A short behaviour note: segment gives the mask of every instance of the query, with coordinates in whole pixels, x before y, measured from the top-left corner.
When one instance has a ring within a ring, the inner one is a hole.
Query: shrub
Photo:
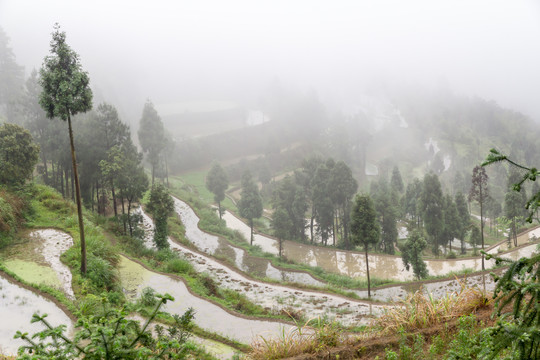
[[[194,272],[193,266],[192,266],[190,262],[184,259],[169,259],[166,265],[166,271],[171,273],[184,274],[190,274]]]

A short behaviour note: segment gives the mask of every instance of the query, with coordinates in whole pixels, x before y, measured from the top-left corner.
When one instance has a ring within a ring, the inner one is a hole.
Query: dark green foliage
[[[279,184],[273,195],[273,206],[276,212],[280,209],[286,213],[290,221],[284,221],[274,224],[274,230],[279,231],[282,236],[294,240],[301,240],[305,238],[305,214],[308,208],[308,199],[304,190],[301,186],[297,184],[291,176],[286,176]],[[281,226],[287,226],[286,228],[276,227],[276,225]]]
[[[508,269],[501,277],[495,276],[496,286],[495,292],[497,312],[503,316],[491,333],[494,338],[492,345],[492,358],[505,349],[511,349],[516,359],[536,359],[540,357],[540,255],[534,255],[529,258],[522,258],[517,261],[504,259],[488,254],[487,259],[495,258],[497,264],[509,265]],[[538,171],[534,168],[527,168],[512,161],[497,151],[492,149],[490,154],[483,165],[487,165],[501,161],[505,161],[527,172],[512,185],[514,190],[518,192],[522,190],[522,186],[525,181],[536,181]],[[532,216],[540,204],[540,192],[532,194],[525,207],[529,210],[528,222],[532,222]]]
[[[237,205],[240,215],[245,218],[249,220],[251,230],[250,243],[253,244],[253,219],[258,218],[262,216],[263,208],[262,199],[259,194],[258,186],[254,181],[250,172],[248,171],[243,174],[242,181],[242,185],[241,198]]]
[[[149,326],[154,319],[162,305],[169,301],[175,300],[167,294],[163,296],[157,295],[158,300],[154,310],[149,318],[142,327],[137,320],[126,319],[129,314],[126,308],[119,310],[109,307],[107,301],[103,299],[103,313],[90,316],[82,316],[77,323],[78,330],[71,341],[64,333],[67,326],[63,325],[54,328],[46,321],[46,315],[33,314],[32,323],[39,322],[44,325],[45,329],[31,336],[26,333],[17,332],[16,337],[24,340],[29,344],[19,348],[19,359],[71,359],[75,358],[96,359],[184,359],[187,354],[186,342],[190,335],[194,313],[191,308],[181,316],[174,315],[174,324],[164,331],[163,327],[156,325],[157,336],[153,336]]]
[[[205,183],[208,190],[214,194],[214,199],[218,204],[218,208],[220,220],[222,216],[221,206],[221,202],[225,199],[225,192],[229,186],[228,181],[227,175],[218,162],[214,162],[211,168],[206,177]]]
[[[381,226],[381,247],[383,251],[388,254],[394,254],[394,247],[397,241],[398,235],[397,225],[398,209],[398,196],[396,191],[391,187],[389,187],[386,181],[382,180],[376,183],[372,183],[371,193],[379,216],[379,222]]]
[[[426,264],[422,258],[422,254],[423,250],[427,247],[427,243],[421,232],[418,230],[413,230],[410,234],[405,243],[401,249],[403,263],[407,270],[412,266],[414,275],[419,280],[428,276],[428,272]]]
[[[444,207],[443,211],[444,219],[444,225],[442,237],[443,246],[446,247],[454,238],[458,238],[460,235],[460,217],[457,208],[457,206],[452,197],[448,193],[444,198]]]
[[[330,183],[332,172],[333,161],[327,161],[317,167],[314,175],[311,180],[312,192],[312,213],[317,223],[317,230],[321,237],[322,243],[326,245],[328,238],[332,235],[334,216],[334,206],[330,194]]]
[[[437,175],[433,174],[425,174],[423,184],[423,189],[421,194],[420,203],[422,215],[424,222],[425,229],[428,235],[428,241],[431,245],[432,249],[435,254],[439,254],[439,247],[443,242],[442,238],[444,227],[443,217],[444,201],[440,182]]]
[[[369,273],[368,250],[368,245],[376,245],[380,238],[380,229],[377,217],[378,217],[372,199],[367,195],[357,195],[354,201],[351,214],[351,236],[353,244],[358,245],[364,245],[368,285],[368,296],[370,296],[370,280]]]
[[[465,197],[462,192],[457,192],[455,196],[455,203],[459,221],[458,222],[458,226],[456,230],[458,237],[461,241],[461,253],[464,254],[465,252],[464,241],[466,232],[469,227],[471,222],[469,213],[468,208]]]
[[[409,215],[412,219],[413,226],[419,227],[421,222],[422,209],[421,204],[421,199],[423,188],[423,184],[418,178],[414,178],[412,182],[408,184],[402,203],[404,213]]]
[[[39,146],[33,141],[32,137],[28,131],[18,125],[6,123],[0,126],[0,184],[15,185],[23,184],[26,180],[30,178],[38,160]]]
[[[160,117],[154,107],[153,103],[148,99],[144,106],[142,116],[140,120],[138,134],[139,141],[144,153],[147,153],[147,157],[152,167],[152,187],[154,184],[155,172],[160,160],[160,156],[166,144],[163,124]]]
[[[161,184],[157,184],[151,191],[149,201],[147,205],[147,209],[153,216],[155,225],[154,230],[154,241],[158,249],[168,248],[168,232],[167,219],[170,213],[174,211],[174,202],[172,198]]]
[[[348,232],[349,230],[350,203],[352,198],[358,189],[358,184],[352,175],[351,169],[342,161],[338,161],[332,169],[332,174],[329,186],[331,200],[333,201],[334,207],[341,219],[340,225],[342,230],[342,236],[345,248],[350,248]]]
[[[45,57],[43,65],[40,71],[41,78],[40,83],[43,88],[40,98],[40,103],[49,118],[57,117],[65,121],[71,116],[81,112],[86,112],[92,108],[92,92],[89,86],[89,78],[88,73],[82,70],[78,54],[67,45],[65,32],[60,31],[60,26],[55,24],[50,45],[50,49],[51,55]]]

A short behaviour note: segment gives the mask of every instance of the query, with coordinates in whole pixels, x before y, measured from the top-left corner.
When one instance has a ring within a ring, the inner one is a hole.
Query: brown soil
[[[374,359],[378,356],[380,359],[384,359],[385,349],[392,348],[395,352],[399,347],[399,343],[400,337],[396,335],[384,335],[386,336],[377,337],[349,345],[324,350],[316,354],[304,354],[289,358],[289,360],[311,360],[334,359],[344,360],[353,359]],[[453,320],[434,326],[417,330],[418,331],[407,334],[411,337],[417,334],[421,334],[426,340],[427,346],[431,343],[431,338],[444,332],[454,333],[457,329],[458,319]],[[492,319],[493,309],[493,305],[478,309],[475,313],[478,322],[482,322],[486,326],[494,326],[496,319]]]

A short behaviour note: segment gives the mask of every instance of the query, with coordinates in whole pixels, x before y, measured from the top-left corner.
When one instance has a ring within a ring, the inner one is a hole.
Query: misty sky
[[[445,84],[457,94],[482,96],[540,119],[540,3],[536,1],[433,1],[293,1],[78,1],[0,0],[0,25],[9,36],[18,62],[24,65],[28,74],[32,68],[39,68],[48,50],[53,24],[58,21],[67,33],[68,43],[80,54],[83,66],[90,74],[92,85],[98,94],[130,116],[139,116],[144,100],[149,97],[157,104],[169,102],[211,100],[256,102],[261,91],[274,79],[301,91],[315,90],[323,101],[339,108],[352,105],[370,82],[379,79],[392,82],[403,81],[429,87]]]

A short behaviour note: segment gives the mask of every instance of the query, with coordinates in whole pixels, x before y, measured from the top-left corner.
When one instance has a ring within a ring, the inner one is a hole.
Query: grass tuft
[[[461,289],[458,293],[448,294],[444,298],[434,299],[430,294],[426,297],[420,290],[410,296],[405,300],[401,302],[401,306],[389,310],[382,316],[374,321],[374,326],[383,330],[383,332],[396,332],[402,329],[409,331],[433,326],[464,315],[467,315],[480,308],[488,305],[490,301],[482,291],[475,287],[468,287],[461,281]]]

